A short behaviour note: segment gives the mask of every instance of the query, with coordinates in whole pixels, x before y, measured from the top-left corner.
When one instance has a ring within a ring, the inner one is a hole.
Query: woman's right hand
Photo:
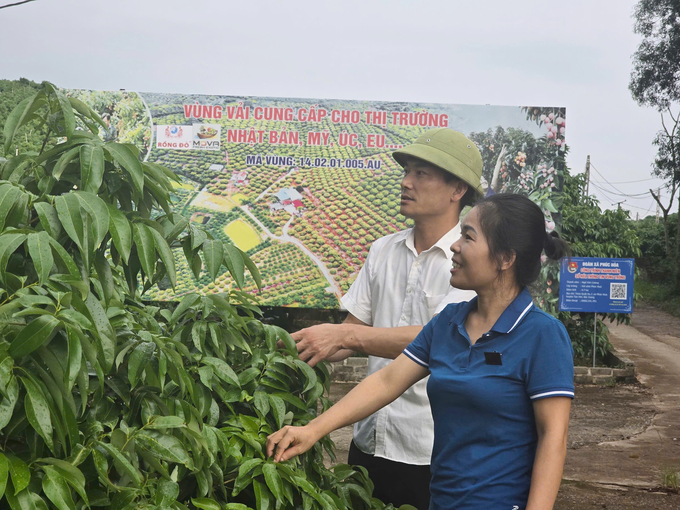
[[[286,426],[278,431],[268,436],[266,444],[266,452],[268,457],[274,456],[274,462],[279,462],[288,460],[309,450],[316,442],[319,438],[309,426],[298,427]]]

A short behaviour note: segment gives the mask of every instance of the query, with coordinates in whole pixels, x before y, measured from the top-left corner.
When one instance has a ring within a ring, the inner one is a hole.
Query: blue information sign
[[[596,258],[572,257],[571,260],[563,259],[560,274],[560,284],[559,307],[560,311],[611,313],[633,313],[634,259]]]

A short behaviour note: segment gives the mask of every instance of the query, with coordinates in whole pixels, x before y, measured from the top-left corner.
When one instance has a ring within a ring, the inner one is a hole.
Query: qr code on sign
[[[627,284],[623,283],[610,283],[610,299],[620,299],[624,300],[627,299]]]

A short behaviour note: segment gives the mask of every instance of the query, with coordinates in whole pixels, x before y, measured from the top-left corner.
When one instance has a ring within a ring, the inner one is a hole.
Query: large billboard
[[[566,118],[564,107],[465,105],[343,100],[221,96],[70,90],[103,116],[108,128],[101,131],[104,138],[137,145],[145,160],[162,164],[182,176],[174,209],[210,230],[215,237],[231,242],[252,256],[262,275],[262,305],[334,308],[361,268],[373,240],[411,226],[399,212],[401,169],[390,154],[430,128],[445,127],[463,132],[477,144],[484,159],[484,182],[495,192],[520,192],[528,195],[544,209],[548,229],[559,221]],[[229,290],[233,283],[226,272],[213,283],[205,272],[197,281],[179,255],[176,293],[162,285],[147,292],[146,297],[159,300],[175,299],[188,291],[217,292]],[[254,282],[248,278],[246,291],[255,292]]]

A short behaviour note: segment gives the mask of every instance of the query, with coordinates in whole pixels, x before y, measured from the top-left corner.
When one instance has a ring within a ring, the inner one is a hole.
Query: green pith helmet
[[[446,128],[435,128],[426,132],[417,138],[415,142],[392,153],[394,158],[403,168],[406,162],[406,157],[414,157],[431,164],[455,176],[468,184],[476,192],[479,197],[483,197],[483,191],[480,183],[483,165],[481,155],[476,145],[462,133]]]

